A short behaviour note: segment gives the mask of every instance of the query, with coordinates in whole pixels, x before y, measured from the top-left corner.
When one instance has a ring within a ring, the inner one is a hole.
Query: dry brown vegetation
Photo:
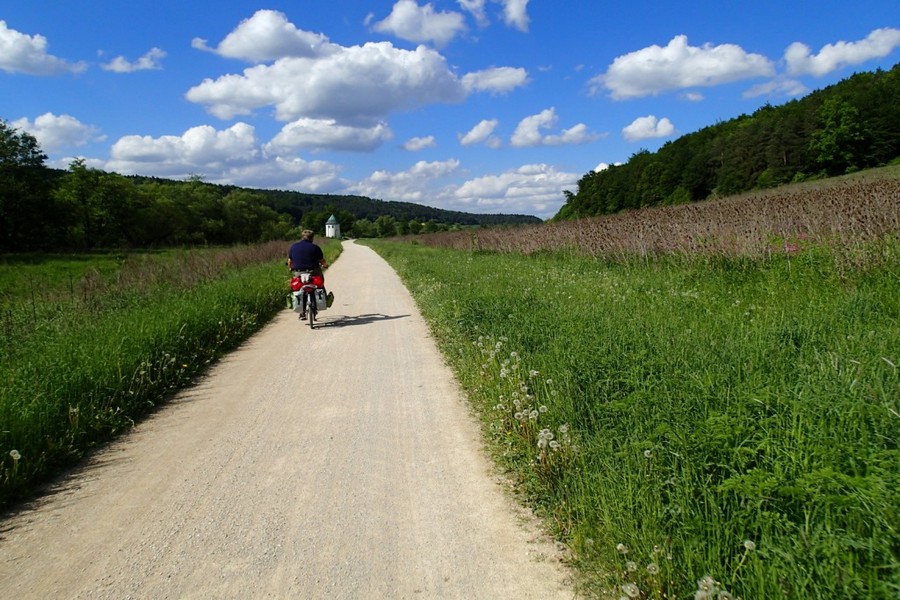
[[[648,256],[677,253],[761,257],[776,252],[792,253],[807,244],[820,244],[839,249],[851,249],[860,243],[882,238],[900,230],[900,169],[889,167],[872,173],[807,183],[684,205],[651,208],[608,216],[514,228],[485,229],[433,234],[415,237],[426,245],[459,249],[525,253],[566,250],[593,257]]]

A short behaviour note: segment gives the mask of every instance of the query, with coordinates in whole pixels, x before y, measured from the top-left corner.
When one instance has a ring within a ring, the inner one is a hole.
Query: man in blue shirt
[[[288,266],[293,271],[311,271],[315,274],[322,275],[322,269],[328,266],[324,258],[324,254],[319,246],[313,243],[314,233],[312,230],[304,230],[301,235],[301,239],[290,247],[288,254]]]

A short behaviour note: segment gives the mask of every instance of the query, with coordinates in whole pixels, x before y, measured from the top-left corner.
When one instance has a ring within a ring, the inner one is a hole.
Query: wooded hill
[[[777,107],[767,104],[753,113],[715,124],[666,143],[655,154],[643,149],[629,158],[627,163],[596,172],[592,170],[579,180],[576,193],[566,193],[567,200],[553,220],[559,220],[615,213],[624,210],[657,205],[677,204],[731,195],[800,181],[850,173],[861,169],[889,164],[900,157],[900,67],[899,63],[888,71],[858,73],[839,83]]]
[[[39,250],[80,250],[96,248],[144,248],[189,245],[249,243],[296,238],[304,227],[324,235],[326,220],[334,213],[345,236],[378,237],[443,231],[469,227],[541,223],[539,218],[530,215],[474,214],[439,209],[406,202],[384,201],[358,196],[310,194],[288,191],[261,190],[207,183],[198,177],[183,181],[121,175],[87,167],[83,159],[74,160],[67,172],[45,167],[46,158],[34,136],[14,129],[0,118],[0,253]]]

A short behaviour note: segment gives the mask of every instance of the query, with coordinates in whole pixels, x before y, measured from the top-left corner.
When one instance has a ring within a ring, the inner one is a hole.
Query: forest
[[[295,238],[304,227],[324,234],[324,224],[332,214],[338,219],[344,237],[378,237],[446,231],[468,227],[540,223],[537,217],[522,215],[480,215],[438,209],[411,203],[376,200],[368,197],[310,194],[289,191],[252,189],[208,183],[198,176],[182,181],[116,174],[89,167],[83,159],[74,160],[66,172],[45,166],[46,157],[35,138],[26,132],[16,130],[0,118],[0,252],[126,248],[159,248],[181,246],[245,244]]]
[[[579,180],[576,193],[566,192],[566,203],[552,220],[562,220],[616,213],[625,210],[661,205],[671,205],[722,197],[784,184],[851,173],[862,169],[890,164],[900,156],[900,67],[899,63],[888,71],[880,70],[856,74],[838,83],[777,107],[767,104],[753,113],[715,124],[666,143],[655,154],[644,149],[632,155],[626,163],[587,173]]]

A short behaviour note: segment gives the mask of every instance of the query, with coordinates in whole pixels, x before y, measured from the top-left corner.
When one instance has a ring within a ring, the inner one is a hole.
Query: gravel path
[[[554,543],[540,534],[533,520],[509,499],[484,455],[478,429],[409,294],[389,266],[370,249],[346,242],[343,255],[327,273],[327,287],[336,293],[335,306],[321,314],[322,327],[312,331],[287,310],[235,352],[220,362],[198,385],[185,392],[62,481],[38,502],[0,521],[0,599],[124,598],[429,598],[542,599],[575,597]]]

